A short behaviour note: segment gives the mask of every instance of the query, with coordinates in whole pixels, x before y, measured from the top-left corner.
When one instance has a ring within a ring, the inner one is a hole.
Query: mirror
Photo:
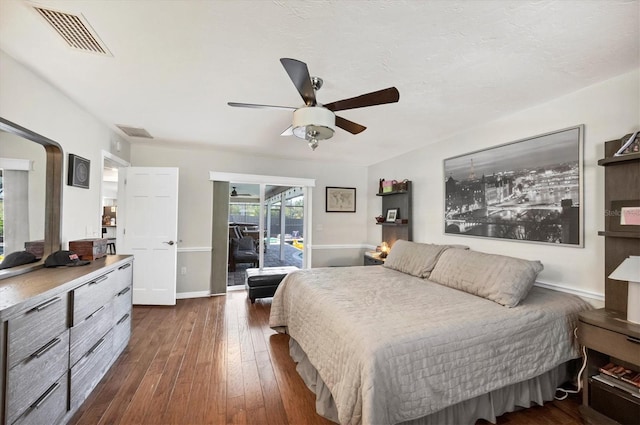
[[[0,169],[2,186],[0,200],[1,211],[0,242],[1,253],[3,257],[12,252],[28,250],[41,258],[36,262],[0,270],[0,279],[31,271],[42,267],[44,259],[51,253],[60,249],[60,214],[62,183],[62,154],[60,146],[53,141],[0,117]]]

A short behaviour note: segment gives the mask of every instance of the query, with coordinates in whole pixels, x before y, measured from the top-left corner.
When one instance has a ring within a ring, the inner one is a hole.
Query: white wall
[[[211,248],[212,183],[209,179],[209,171],[316,179],[316,186],[312,193],[313,247],[313,267],[330,265],[361,264],[362,256],[354,258],[351,252],[353,245],[362,246],[367,238],[367,230],[364,224],[367,220],[367,191],[366,168],[314,161],[294,161],[217,151],[207,147],[179,147],[163,145],[152,146],[153,142],[134,144],[131,149],[131,161],[133,166],[162,166],[179,168],[178,257],[178,272],[183,266],[187,266],[187,275],[178,275],[177,293],[198,293],[209,289],[210,258],[201,254]],[[325,213],[325,190],[326,186],[356,187],[356,213]],[[349,261],[345,262],[343,256],[337,262],[335,253],[345,249],[349,251]],[[334,255],[325,255],[329,250]]]
[[[62,244],[64,249],[70,240],[92,237],[101,237],[100,219],[101,215],[101,151],[106,150],[128,161],[129,143],[121,139],[104,124],[91,115],[64,94],[24,67],[4,52],[0,50],[0,116],[19,125],[46,137],[61,145],[64,156],[64,179],[62,195]],[[90,160],[90,189],[77,188],[66,185],[66,172],[69,152]],[[115,147],[117,141],[121,141],[121,150],[116,152]]]
[[[399,180],[407,178],[413,181],[414,240],[420,242],[465,244],[476,250],[525,258],[541,260],[545,267],[539,276],[539,281],[602,295],[604,294],[604,241],[596,232],[604,228],[604,170],[596,164],[604,154],[604,142],[620,138],[626,134],[640,129],[640,70],[636,70],[563,97],[439,141],[414,152],[371,166],[368,171],[369,196],[376,193],[380,177]],[[579,248],[445,235],[443,231],[444,189],[443,160],[450,157],[568,127],[585,123],[584,154],[584,248]],[[368,242],[378,245],[381,237],[380,228],[368,220]],[[380,214],[381,201],[371,199],[367,218]]]

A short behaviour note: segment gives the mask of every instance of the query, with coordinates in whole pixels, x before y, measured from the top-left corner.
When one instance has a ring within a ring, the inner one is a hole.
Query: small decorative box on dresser
[[[69,241],[69,250],[75,252],[79,256],[81,260],[87,260],[92,261],[104,257],[107,253],[107,247],[108,239],[104,238],[95,238],[93,239],[84,239],[72,241]]]
[[[64,423],[68,420],[91,392],[126,346],[130,335],[131,300],[133,256],[108,256],[79,267],[44,268],[0,281],[0,376],[2,383],[0,390],[0,424],[11,425]]]

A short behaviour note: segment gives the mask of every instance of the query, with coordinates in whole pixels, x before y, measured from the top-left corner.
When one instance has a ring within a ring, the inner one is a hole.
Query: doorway
[[[229,263],[228,259],[232,252],[230,245],[230,219],[229,208],[231,196],[235,187],[236,193],[249,193],[249,189],[243,190],[240,185],[254,185],[259,187],[259,208],[257,228],[249,229],[245,231],[253,230],[257,239],[258,266],[265,266],[265,252],[269,255],[275,252],[280,255],[278,240],[283,239],[286,244],[287,234],[287,223],[281,228],[285,231],[276,232],[271,226],[269,220],[274,221],[274,215],[270,208],[281,209],[270,193],[271,188],[281,188],[290,189],[295,187],[304,200],[298,209],[302,211],[302,233],[304,241],[298,241],[301,258],[300,263],[302,268],[310,268],[311,260],[311,252],[309,248],[311,241],[312,218],[310,213],[312,209],[312,188],[316,186],[314,179],[215,172],[210,172],[210,179],[213,183],[214,191],[213,197],[212,232],[212,255],[211,294],[221,294],[226,292],[227,288],[240,287],[240,285],[228,286],[229,272]],[[215,213],[223,210],[227,211],[225,215]],[[244,284],[244,275],[237,282]],[[222,192],[222,187],[226,187],[226,191]],[[285,217],[287,205],[285,201]],[[251,263],[252,267],[256,267],[255,263]],[[270,205],[266,202],[270,198]],[[223,250],[225,255],[222,257]],[[280,219],[278,214],[278,223]]]
[[[120,168],[130,166],[128,162],[106,151],[102,151],[102,170],[100,206],[101,215],[100,220],[101,237],[108,239],[107,248],[107,253],[112,254],[117,254],[118,204],[118,179]]]

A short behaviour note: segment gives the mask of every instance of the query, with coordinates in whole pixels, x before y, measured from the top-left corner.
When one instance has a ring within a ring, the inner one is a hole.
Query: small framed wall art
[[[386,217],[386,222],[395,222],[399,217],[399,208],[391,208],[387,210]]]
[[[326,187],[326,205],[325,212],[349,212],[356,213],[356,188],[340,187]]]
[[[90,173],[90,162],[89,160],[73,154],[69,154],[68,159],[68,185],[82,188],[89,189]]]

